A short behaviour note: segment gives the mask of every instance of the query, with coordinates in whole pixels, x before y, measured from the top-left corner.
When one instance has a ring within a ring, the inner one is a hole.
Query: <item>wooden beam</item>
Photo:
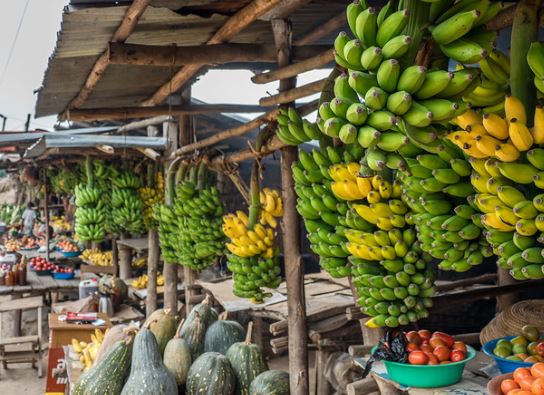
[[[240,10],[226,21],[224,25],[207,41],[208,45],[213,44],[217,44],[228,41],[252,23],[258,18],[268,12],[278,4],[281,0],[253,0],[252,2]],[[172,79],[163,85],[147,100],[143,102],[143,106],[152,106],[157,105],[163,102],[172,94],[184,86],[202,68],[202,64],[194,64],[183,67],[175,74]]]
[[[59,118],[66,119],[67,113],[70,109],[81,107],[89,97],[100,80],[106,69],[109,63],[107,49],[99,57],[88,75],[86,80],[83,86],[77,95],[70,102],[67,106],[64,112]],[[142,15],[149,4],[150,0],[134,0],[128,8],[120,24],[110,40],[112,42],[124,42],[130,35],[133,31]]]
[[[297,147],[292,146],[282,148],[280,165],[282,190],[281,192],[284,210],[281,226],[286,277],[287,293],[289,297],[287,301],[289,321],[288,326],[289,367],[290,385],[290,391],[292,395],[305,395],[309,393],[308,344],[308,337],[306,317],[306,309],[304,289],[304,265],[301,251],[300,228],[300,220],[296,208],[297,197],[295,193],[293,176],[291,167],[298,157]],[[291,61],[292,32],[290,23],[283,19],[273,19],[271,22],[274,39],[278,54],[278,67],[286,67]],[[279,88],[280,94],[295,87],[297,81],[293,78],[281,80]]]
[[[268,111],[270,108],[252,105],[226,104],[207,104],[201,105],[187,104],[185,105],[146,107],[103,108],[91,109],[81,109],[69,111],[69,119],[73,121],[121,120],[137,118],[157,117],[161,116],[165,117],[165,123],[170,115],[190,115],[205,114],[228,113],[255,113]],[[123,132],[140,128],[140,126],[136,127],[126,128],[121,127],[117,132]],[[143,120],[142,125],[147,126]]]
[[[298,39],[294,41],[294,45],[297,46],[304,45],[316,42],[318,40],[347,25],[346,13],[343,12],[330,19],[326,22],[317,26],[310,32]]]
[[[247,62],[251,63],[264,62],[275,62],[276,52],[274,48],[268,45],[227,43],[202,46],[160,46],[118,43],[109,43],[109,64],[171,67],[193,64],[200,64],[213,65],[237,62]],[[305,45],[294,48],[294,61],[301,61],[312,57],[331,47],[323,45]]]
[[[277,94],[268,97],[260,98],[259,104],[263,106],[267,106],[290,103],[298,99],[312,95],[318,93],[320,93],[323,89],[327,80],[326,78],[321,80],[315,81],[302,86],[283,91],[281,91]]]
[[[168,115],[160,115],[160,116],[133,122],[124,125],[115,131],[115,133],[123,133],[144,128],[148,128],[148,136],[155,137],[154,135],[150,135],[149,131],[150,131],[149,127],[152,126],[159,125],[165,122],[172,120],[172,118]]]
[[[311,0],[282,0],[276,7],[258,19],[270,22],[273,19],[279,19],[288,17],[298,9],[303,6],[311,2]]]
[[[280,68],[276,70],[256,75],[251,78],[252,82],[259,84],[265,84],[274,81],[294,77],[304,72],[316,69],[330,63],[334,60],[334,52],[330,47],[329,49],[309,59]]]

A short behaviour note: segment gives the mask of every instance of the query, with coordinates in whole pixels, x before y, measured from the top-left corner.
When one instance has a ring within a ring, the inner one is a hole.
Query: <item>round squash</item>
[[[115,342],[100,362],[81,375],[75,385],[72,393],[75,395],[119,395],[123,387],[124,381],[128,373],[130,368],[132,340],[135,332],[132,332],[126,340],[122,340]]]
[[[203,353],[192,365],[187,376],[186,391],[186,395],[233,395],[235,390],[236,380],[233,370],[227,358],[222,354],[215,352]]]
[[[189,325],[183,325],[180,331],[180,336],[185,340],[188,347],[190,351],[191,356],[191,360],[194,361],[202,354],[204,346],[205,329],[202,323],[200,316],[197,311],[194,316],[194,318]],[[185,330],[184,332],[183,327]]]
[[[275,370],[269,370],[258,375],[251,383],[249,391],[249,395],[290,395],[289,376],[287,372]]]
[[[174,316],[169,309],[158,309],[151,314],[143,325],[148,328],[155,336],[158,344],[161,355],[163,355],[166,346],[170,339],[175,335],[177,324]]]
[[[136,334],[133,347],[130,374],[122,390],[121,395],[178,395],[178,388],[174,376],[167,370],[163,362],[158,346],[157,340],[151,331],[145,326]]]
[[[218,320],[218,314],[216,310],[212,308],[210,304],[211,300],[209,293],[202,303],[195,305],[187,317],[183,326],[181,332],[183,338],[187,327],[191,325],[197,312],[200,317],[201,322],[204,327],[204,331],[214,322]]]
[[[167,344],[164,352],[163,361],[166,367],[175,378],[178,386],[186,383],[188,371],[191,365],[191,351],[185,339],[181,338],[179,332],[183,323],[183,320],[179,326],[175,336]]]
[[[268,370],[268,365],[259,346],[251,343],[251,339],[253,323],[250,321],[245,342],[239,342],[232,345],[227,351],[226,356],[230,362],[235,374],[237,382],[236,394],[249,395],[249,388],[252,381],[261,373]]]
[[[245,330],[238,322],[226,319],[226,315],[222,314],[219,319],[210,325],[206,332],[204,342],[204,352],[218,352],[225,355],[229,347],[234,343],[243,341],[245,337]]]

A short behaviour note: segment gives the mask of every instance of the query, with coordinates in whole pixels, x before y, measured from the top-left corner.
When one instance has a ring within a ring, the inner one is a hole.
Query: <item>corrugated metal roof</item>
[[[113,5],[112,1],[72,0],[72,6],[65,10],[55,51],[50,59],[38,97],[36,108],[36,117],[61,113],[70,101],[79,91],[98,57],[105,49],[109,40],[125,14],[127,5]],[[154,0],[145,11],[134,31],[125,42],[133,44],[154,45],[201,45],[221,27],[231,13],[247,4],[249,0]],[[112,108],[138,105],[153,94],[157,88],[167,82],[178,68],[140,66],[110,65],[82,108]],[[290,16],[293,25],[294,39],[312,31],[330,18],[342,12],[349,0],[314,0]],[[257,20],[230,41],[236,43],[274,43],[269,22]],[[332,44],[334,33],[315,44]],[[209,17],[198,16],[207,13]]]

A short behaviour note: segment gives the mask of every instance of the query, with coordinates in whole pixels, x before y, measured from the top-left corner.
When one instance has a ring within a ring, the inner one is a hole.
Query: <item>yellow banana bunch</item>
[[[147,262],[147,259],[144,257],[139,257],[141,258],[134,259],[132,263],[132,267],[135,268],[141,268],[145,266]]]
[[[108,331],[108,329],[104,332],[99,329],[95,329],[94,333],[91,334],[91,342],[78,341],[77,339],[72,338],[71,343],[72,348],[76,354],[78,359],[83,365],[83,370],[85,371],[89,369],[93,364],[96,357],[99,349]]]
[[[260,192],[260,202],[262,210],[261,213],[265,212],[269,214],[274,217],[281,217],[283,214],[283,207],[281,197],[279,191],[275,189],[265,188]]]
[[[276,221],[273,215],[269,211],[261,210],[260,217],[260,223],[256,224],[252,230],[248,229],[248,218],[245,212],[237,211],[236,214],[228,214],[223,217],[223,224],[222,226],[224,234],[230,239],[230,243],[225,244],[227,248],[231,253],[244,258],[261,255],[271,259],[275,254],[274,244],[275,240],[274,229],[276,225]],[[277,193],[274,204],[282,201]],[[274,196],[269,192],[268,196]],[[277,209],[278,205],[273,208]]]
[[[134,288],[138,289],[142,289],[147,288],[148,281],[148,277],[147,274],[144,274],[139,277],[135,279],[131,282],[131,286]],[[158,273],[157,276],[156,286],[160,286],[164,285],[164,277],[161,273]]]
[[[70,223],[66,221],[64,216],[60,216],[60,217],[56,216],[52,216],[50,220],[50,223],[53,228],[56,232],[63,232],[68,231],[72,228],[71,227]]]
[[[468,155],[474,158],[495,158],[503,162],[512,162],[517,160],[522,152],[529,150],[535,144],[544,144],[544,110],[541,106],[537,106],[534,119],[534,128],[528,128],[525,108],[519,99],[510,95],[505,98],[504,103],[505,119],[494,113],[489,113],[482,116],[471,109],[453,120],[461,129],[448,134],[448,138]]]
[[[246,213],[240,210],[233,214],[228,214],[223,217],[223,226],[222,224],[223,233],[228,237],[232,239],[244,236],[247,232],[248,217]]]
[[[358,176],[360,164],[354,162],[348,163],[340,163],[330,166],[329,170],[329,174],[333,180],[331,187],[332,191],[337,198],[348,201],[359,200],[366,198],[373,189],[371,181],[371,178]]]
[[[148,226],[150,225],[152,220],[153,214],[153,210],[154,206],[162,201],[163,195],[162,189],[158,188],[152,188],[147,186],[139,189],[139,193],[142,201],[143,207],[143,213],[144,223]]]
[[[97,266],[112,266],[112,251],[103,252],[99,250],[95,249],[85,249],[81,255],[81,259],[92,265]]]

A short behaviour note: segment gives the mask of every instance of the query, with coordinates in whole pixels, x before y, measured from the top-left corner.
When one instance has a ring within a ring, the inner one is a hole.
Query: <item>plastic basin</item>
[[[75,277],[75,273],[74,272],[70,273],[58,273],[52,272],[53,278],[58,279],[65,279],[65,280],[74,278]]]
[[[482,347],[483,352],[494,359],[501,373],[509,373],[520,367],[529,367],[534,364],[531,362],[527,362],[513,361],[503,358],[497,356],[492,353],[498,341],[502,339],[511,340],[517,336],[507,336],[509,337],[498,338],[490,341],[484,344],[483,349]]]
[[[76,257],[82,254],[81,253],[80,251],[76,251],[74,252],[62,252],[63,256],[68,258],[71,257]]]
[[[388,373],[389,377],[400,384],[410,387],[431,388],[443,387],[455,384],[461,380],[466,363],[471,360],[476,356],[476,351],[471,347],[467,345],[467,353],[466,358],[462,361],[441,365],[416,365],[387,361],[383,361]]]

